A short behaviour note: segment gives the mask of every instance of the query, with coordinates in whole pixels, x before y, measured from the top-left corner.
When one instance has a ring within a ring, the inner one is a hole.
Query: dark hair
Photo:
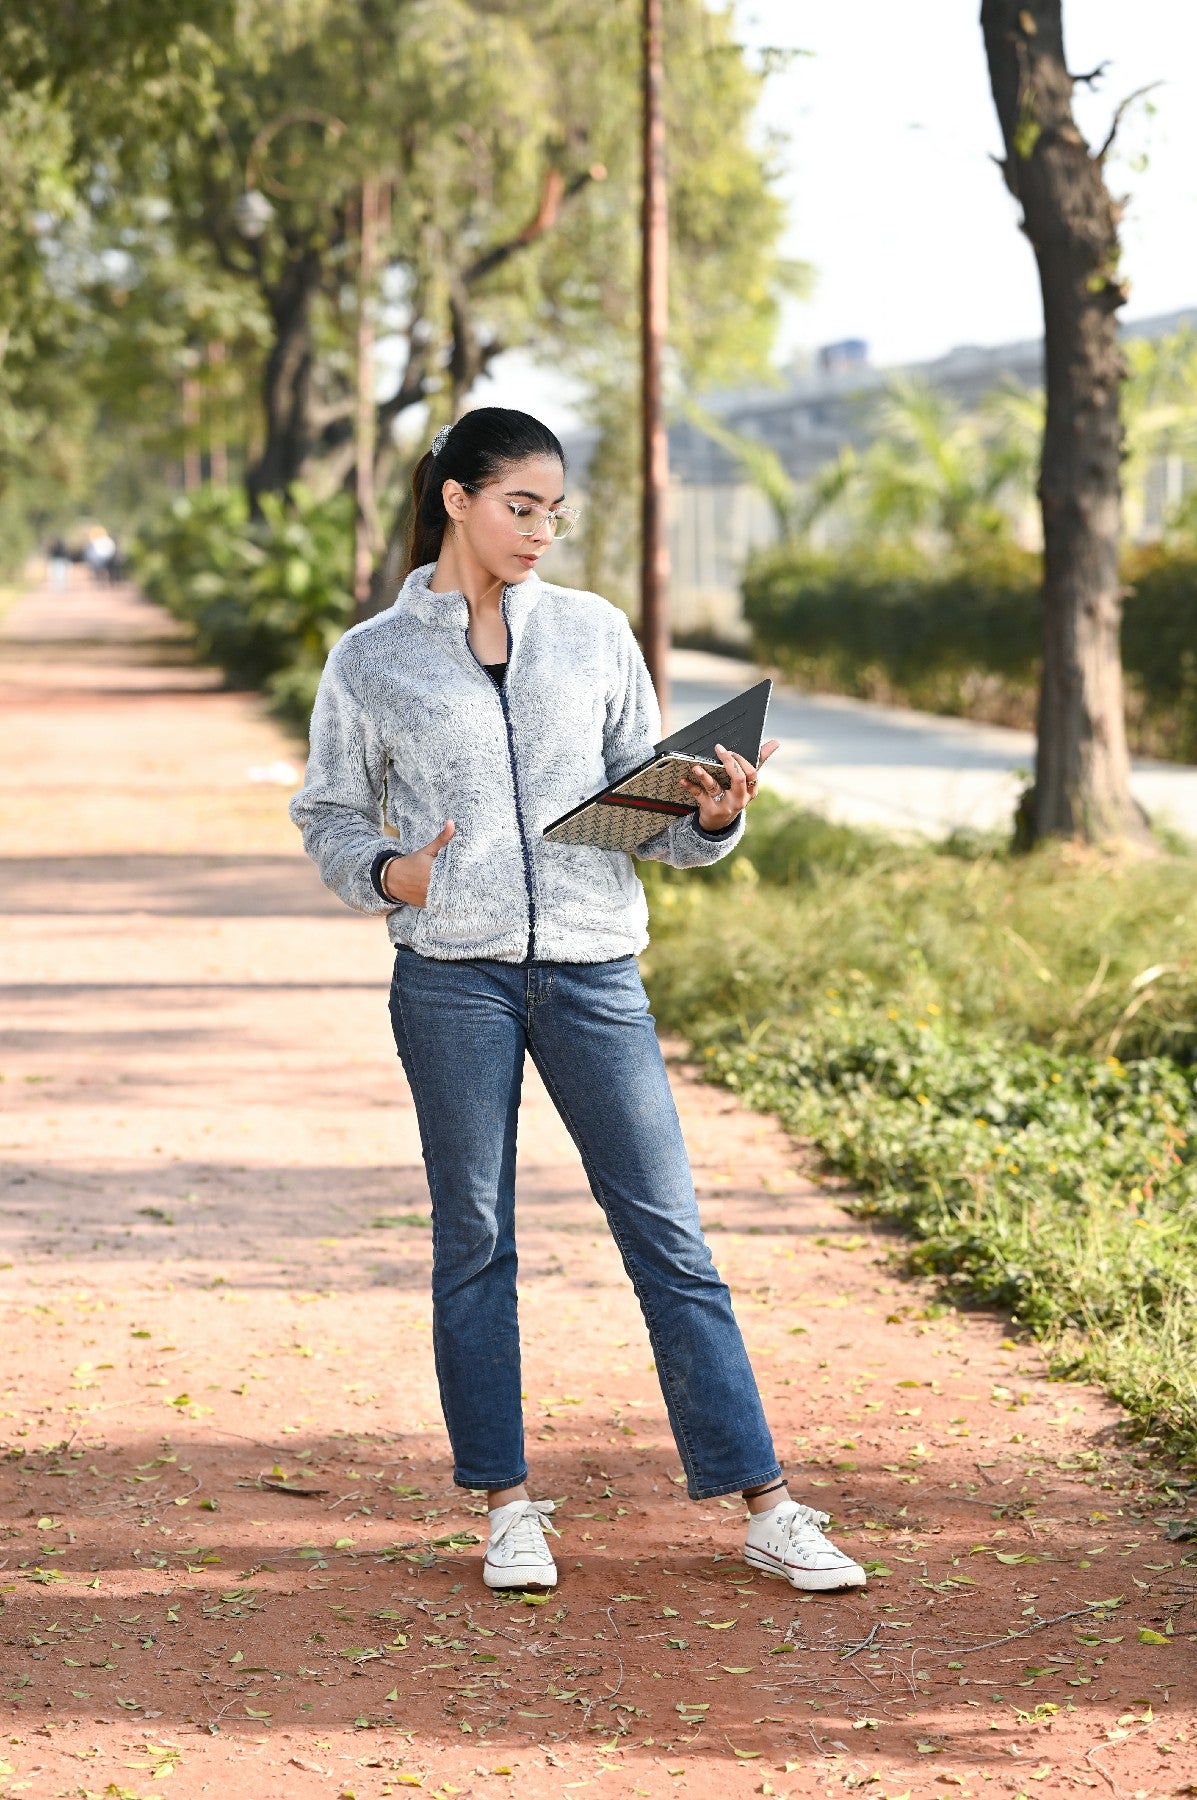
[[[560,441],[548,427],[526,412],[500,407],[482,407],[465,413],[452,427],[439,452],[427,451],[413,471],[411,525],[408,547],[408,571],[438,560],[448,519],[442,495],[444,481],[453,479],[468,487],[481,486],[514,463],[541,455],[558,459],[564,471],[566,458]]]

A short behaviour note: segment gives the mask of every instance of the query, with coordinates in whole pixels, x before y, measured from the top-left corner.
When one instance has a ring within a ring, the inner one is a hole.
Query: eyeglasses
[[[482,495],[488,494],[508,507],[518,535],[530,537],[537,533],[542,522],[547,524],[553,539],[559,539],[569,534],[579,522],[581,515],[580,508],[565,505],[552,509],[547,509],[522,501],[511,500],[472,484],[460,483],[467,492]]]

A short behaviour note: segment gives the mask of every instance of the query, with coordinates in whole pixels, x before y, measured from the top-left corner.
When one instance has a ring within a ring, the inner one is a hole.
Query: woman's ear
[[[465,489],[460,482],[450,479],[444,482],[442,489],[442,500],[447,515],[450,519],[459,521],[464,518],[468,505],[468,496]]]

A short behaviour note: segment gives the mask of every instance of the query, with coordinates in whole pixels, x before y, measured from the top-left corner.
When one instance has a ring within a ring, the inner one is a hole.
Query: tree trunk
[[[1119,640],[1122,592],[1119,574],[1122,434],[1119,403],[1124,367],[1117,341],[1116,313],[1128,295],[1118,270],[1120,208],[1106,189],[1103,163],[1109,144],[1092,154],[1072,116],[1072,86],[1064,55],[1061,0],[982,0],[981,20],[994,98],[1005,147],[1002,175],[1023,213],[1021,223],[1036,256],[1044,308],[1046,419],[1039,487],[1044,537],[1044,663],[1039,703],[1036,772],[1027,818],[1033,839],[1057,834],[1093,841],[1147,837],[1144,816],[1130,795]]]
[[[314,355],[311,319],[313,303],[320,288],[322,272],[319,250],[307,245],[287,262],[280,279],[267,295],[274,327],[274,340],[266,365],[263,386],[265,441],[262,453],[247,475],[247,485],[252,509],[257,512],[262,494],[286,491],[299,475],[313,442],[312,405],[312,382]]]

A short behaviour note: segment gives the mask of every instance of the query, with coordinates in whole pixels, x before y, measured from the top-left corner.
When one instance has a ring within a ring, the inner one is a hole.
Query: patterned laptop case
[[[681,783],[695,763],[708,770],[723,787],[729,786],[729,778],[721,763],[672,753],[625,779],[581,809],[550,826],[543,835],[552,842],[582,844],[632,852],[662,830],[673,817],[683,817],[695,810],[695,801]]]
[[[696,812],[695,799],[682,784],[690,768],[696,764],[708,769],[725,788],[730,780],[715,754],[716,742],[756,763],[758,759],[772,683],[766,680],[726,702],[658,744],[652,760],[550,824],[542,833],[549,842],[589,845],[633,853],[674,819]]]

